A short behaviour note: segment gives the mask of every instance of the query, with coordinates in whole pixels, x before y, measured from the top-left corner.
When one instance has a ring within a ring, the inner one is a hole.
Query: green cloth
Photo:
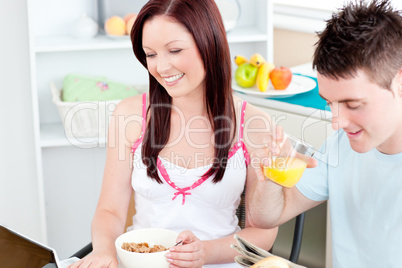
[[[93,77],[81,75],[74,74],[70,74],[64,77],[63,84],[63,89],[62,100],[65,102],[90,101],[102,101],[121,100],[126,98],[132,96],[139,94],[138,90],[134,86],[121,83],[113,81],[111,81],[104,77]]]
[[[319,94],[319,89],[317,81],[318,80],[314,77],[295,73],[292,75],[298,75],[308,77],[316,81],[316,86],[313,90],[286,98],[268,98],[275,100],[292,104],[300,105],[306,107],[316,108],[317,109],[330,111],[330,109],[326,102]]]

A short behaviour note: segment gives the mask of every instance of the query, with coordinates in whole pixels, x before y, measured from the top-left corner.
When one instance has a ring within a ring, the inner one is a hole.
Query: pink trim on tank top
[[[167,172],[160,159],[158,157],[157,164],[159,171],[164,179],[170,186],[176,190],[178,191],[174,193],[174,198],[173,196],[172,200],[175,200],[177,196],[181,194],[183,197],[182,201],[182,205],[186,204],[185,203],[185,199],[186,195],[192,195],[188,191],[192,190],[200,185],[210,177],[206,175],[208,173],[210,169],[206,172],[204,173],[202,177],[190,186],[188,187],[181,188],[177,186],[171,181],[169,176]]]
[[[236,153],[239,148],[243,149],[243,151],[247,167],[250,162],[250,159],[248,151],[243,141],[243,137],[244,133],[243,132],[244,128],[245,112],[246,106],[247,104],[244,100],[243,102],[241,112],[240,124],[239,129],[239,138],[235,145],[233,146],[229,152],[229,156],[228,157],[229,159]]]
[[[177,196],[182,195],[182,205],[186,204],[185,203],[186,196],[191,194],[189,191],[199,186],[207,180],[210,176],[205,175],[210,171],[210,169],[202,175],[200,179],[188,187],[181,188],[177,186],[171,181],[166,169],[160,159],[158,157],[157,161],[157,165],[158,169],[166,183],[176,190],[172,199],[172,200],[176,200]],[[242,104],[239,131],[239,138],[235,145],[229,150],[228,160],[240,149],[242,149],[245,157],[246,167],[250,163],[250,159],[249,154],[245,145],[243,141],[244,119],[245,115],[245,111],[247,103],[244,100]],[[132,148],[132,152],[135,153],[135,150],[138,148],[142,141],[146,126],[146,94],[144,92],[142,102],[142,132],[140,138],[133,144]]]
[[[141,134],[140,136],[134,144],[133,143],[132,149],[132,153],[134,154],[136,150],[139,146],[141,143],[143,139],[143,136],[145,132],[146,124],[146,109],[147,104],[146,93],[143,93],[142,98],[142,125]]]

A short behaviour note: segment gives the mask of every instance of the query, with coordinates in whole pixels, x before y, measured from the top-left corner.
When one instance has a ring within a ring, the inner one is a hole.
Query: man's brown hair
[[[386,89],[390,89],[392,80],[402,67],[402,20],[401,11],[393,9],[390,1],[384,0],[367,2],[362,0],[349,3],[337,12],[333,14],[331,19],[327,20],[327,26],[322,32],[318,33],[319,40],[316,44],[316,48],[313,60],[313,66],[322,75],[335,79],[341,78],[345,79],[355,77],[357,70],[363,70],[368,76],[372,82]]]

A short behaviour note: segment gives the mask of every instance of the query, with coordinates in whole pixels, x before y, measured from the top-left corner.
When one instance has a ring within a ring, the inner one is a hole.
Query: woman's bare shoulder
[[[115,115],[125,116],[138,115],[142,115],[142,93],[141,95],[137,95],[123,99],[122,101],[118,103],[114,112]]]
[[[267,134],[271,132],[272,128],[272,123],[270,115],[261,109],[249,103],[248,102],[245,110],[244,129],[243,128],[244,141],[247,147],[250,152],[259,147],[264,143],[264,138]],[[235,103],[242,102],[240,98],[234,96]]]
[[[123,134],[130,142],[134,142],[136,140],[140,137],[142,128],[143,120],[142,118],[143,106],[142,94],[126,98],[118,103],[111,119],[111,122],[113,122],[114,127],[118,128],[119,132],[125,133]]]
[[[260,108],[253,105],[249,103],[247,103],[245,113],[245,122],[251,119],[255,119],[260,117],[264,117],[266,120],[270,121],[270,115],[264,111]],[[233,95],[233,98],[236,109],[238,108],[236,107],[241,107],[241,105],[243,101],[241,98],[235,95]]]

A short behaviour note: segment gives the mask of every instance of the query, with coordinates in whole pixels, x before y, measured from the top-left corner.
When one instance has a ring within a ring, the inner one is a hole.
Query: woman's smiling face
[[[180,97],[195,94],[203,94],[204,88],[205,71],[202,58],[199,53],[197,46],[191,33],[181,24],[166,16],[156,16],[144,23],[142,45],[147,61],[148,70],[151,74],[166,90],[171,97]]]

